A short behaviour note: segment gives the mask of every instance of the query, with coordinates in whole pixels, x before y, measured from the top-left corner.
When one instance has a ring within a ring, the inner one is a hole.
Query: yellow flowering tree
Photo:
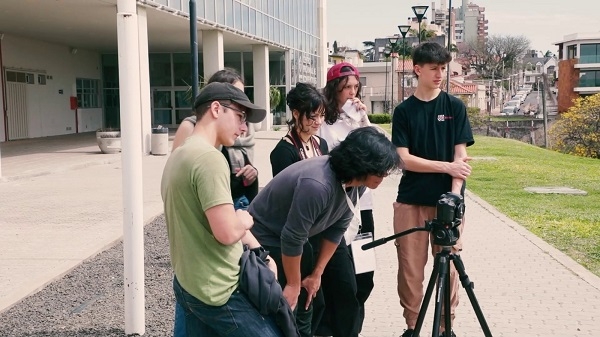
[[[583,97],[574,100],[574,105],[567,111],[561,114],[559,119],[553,124],[549,131],[551,139],[552,148],[560,152],[570,154],[586,157],[600,158],[600,94],[596,94],[591,96]]]

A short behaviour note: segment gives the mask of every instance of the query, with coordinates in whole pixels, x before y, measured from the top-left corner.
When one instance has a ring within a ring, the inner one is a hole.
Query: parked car
[[[513,99],[505,103],[504,107],[508,107],[513,106],[517,107],[517,110],[520,107],[521,103],[522,102],[518,99]]]
[[[526,96],[530,93],[526,90],[519,90],[517,93],[517,95],[522,95],[520,96],[528,97]]]
[[[511,99],[512,100],[519,101],[519,104],[523,103],[523,100],[524,102],[526,96],[522,94],[518,94],[514,95]]]
[[[503,115],[513,115],[517,113],[518,112],[518,108],[515,106],[510,106],[506,107],[506,105],[502,110],[500,114]]]
[[[528,84],[527,84],[520,86],[520,88],[518,89],[527,90],[529,92],[531,92],[532,88],[532,85]]]

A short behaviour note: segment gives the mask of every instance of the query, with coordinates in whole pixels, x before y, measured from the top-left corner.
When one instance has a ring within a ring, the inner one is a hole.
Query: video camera
[[[449,192],[441,195],[436,205],[436,218],[430,221],[426,221],[424,227],[415,227],[388,237],[381,238],[373,241],[362,246],[362,250],[367,250],[376,247],[396,238],[418,231],[427,231],[433,234],[433,243],[440,246],[452,246],[456,244],[460,234],[457,227],[461,224],[465,209],[464,198],[459,194]]]
[[[460,234],[457,226],[461,224],[464,214],[465,206],[463,197],[459,194],[448,192],[441,196],[436,205],[436,218],[428,222],[426,226],[430,226],[433,237],[434,244],[442,246],[453,246],[459,238]]]

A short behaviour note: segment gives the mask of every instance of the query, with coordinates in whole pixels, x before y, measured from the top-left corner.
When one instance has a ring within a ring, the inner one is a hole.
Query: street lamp
[[[505,63],[506,53],[503,53],[502,56],[502,75],[501,86],[502,92],[501,101],[501,105],[502,109],[504,107],[505,97],[504,83],[505,71]]]
[[[391,100],[390,109],[392,109],[394,104],[394,75],[395,71],[394,66],[394,56],[396,53],[396,44],[398,40],[398,38],[394,37],[388,39],[391,46],[391,51],[392,51],[391,55],[392,59],[391,72]]]
[[[429,7],[424,5],[421,5],[417,6],[412,6],[412,9],[417,19],[419,27],[419,31],[418,32],[419,35],[418,40],[420,45],[421,41],[421,23],[424,16],[428,8]]]
[[[387,91],[388,75],[388,65],[387,65],[390,54],[391,56],[391,51],[389,47],[390,46],[386,46],[383,52],[384,52],[384,56],[386,61],[386,76],[384,90],[384,111],[388,111]]]
[[[406,43],[405,41],[406,35],[409,31],[411,26],[407,25],[399,25],[398,28],[402,36],[403,49],[402,54],[402,80],[401,101],[403,101],[405,96],[404,90],[405,84],[405,68],[404,70],[405,64]]]
[[[448,18],[447,39],[447,45],[448,51],[450,54],[451,50],[451,39],[452,33],[451,35],[452,21],[452,0],[449,0],[448,13]],[[450,77],[451,73],[450,64],[448,64],[447,67],[447,84],[446,82],[447,88],[447,93],[450,94]]]

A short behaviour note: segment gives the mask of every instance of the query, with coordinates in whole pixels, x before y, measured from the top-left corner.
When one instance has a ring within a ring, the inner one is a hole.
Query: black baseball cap
[[[246,94],[238,88],[231,84],[220,82],[212,82],[203,87],[199,94],[195,99],[193,109],[195,110],[203,104],[220,100],[229,100],[238,104],[246,108],[246,120],[251,123],[259,123],[263,121],[266,115],[266,110],[257,106],[250,102],[250,101]]]

